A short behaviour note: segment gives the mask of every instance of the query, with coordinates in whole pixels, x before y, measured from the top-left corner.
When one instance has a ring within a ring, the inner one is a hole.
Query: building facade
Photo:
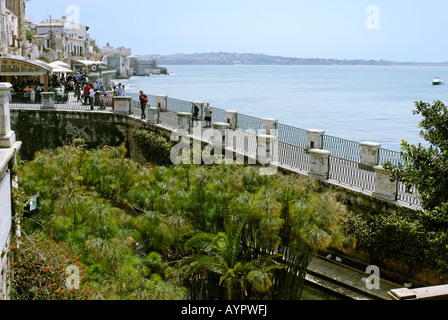
[[[9,102],[9,90],[11,85],[8,83],[0,83],[0,253],[0,300],[4,300],[9,299],[11,272],[11,263],[12,258],[11,249],[11,240],[14,233],[13,215],[12,188],[17,184],[12,176],[10,168],[15,164],[16,159],[16,155],[21,146],[20,142],[16,141],[15,133],[11,129],[10,123]]]
[[[25,52],[26,42],[25,28],[23,23],[24,21],[24,0],[0,0],[0,54],[4,55],[6,54],[21,55]]]
[[[51,17],[45,21],[33,25],[33,30],[34,34],[32,42],[36,47],[37,45],[40,56],[48,60],[60,60],[67,61],[73,59],[77,60],[84,59],[88,60],[95,56],[91,38],[88,33],[89,27],[81,24],[74,24],[63,15],[61,19],[52,19]]]

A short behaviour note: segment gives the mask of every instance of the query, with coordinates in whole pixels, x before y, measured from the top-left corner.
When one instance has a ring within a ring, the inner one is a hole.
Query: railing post
[[[331,152],[327,150],[317,149],[309,149],[308,152],[310,157],[309,162],[310,169],[309,176],[321,180],[327,180],[329,177],[329,159],[331,155]]]
[[[262,121],[262,130],[264,130],[265,134],[269,135],[278,136],[277,128],[278,122],[278,120],[273,118],[263,118]]]
[[[54,109],[55,99],[55,93],[53,92],[43,92],[41,93],[42,101],[42,109]]]
[[[378,166],[379,164],[379,149],[381,148],[381,144],[372,142],[364,142],[360,143],[360,163],[370,166]]]
[[[114,96],[113,99],[115,106],[114,113],[119,114],[126,115],[130,115],[130,105],[132,98],[131,96]]]
[[[386,170],[381,166],[374,166],[375,176],[375,181],[374,190],[372,194],[373,196],[383,200],[390,201],[395,201],[397,193],[397,182],[391,182],[391,172]]]
[[[220,133],[222,138],[221,145],[222,149],[226,148],[227,144],[227,131],[230,127],[230,124],[222,122],[213,122],[212,125],[213,129]],[[217,136],[215,135],[213,143],[215,144],[213,145],[217,145],[217,140],[216,142]]]
[[[306,130],[306,145],[307,149],[323,149],[323,136],[326,132],[322,130],[312,129],[308,129],[310,130]]]
[[[0,148],[10,148],[14,145],[16,141],[16,137],[15,132],[11,130],[11,124],[9,102],[9,97],[11,85],[10,83],[0,83]]]
[[[273,164],[278,161],[278,151],[277,136],[273,135],[261,134],[257,134],[257,153],[256,158],[260,167],[261,165],[260,172],[261,175],[273,175],[277,172],[278,168],[277,164]]]
[[[33,104],[35,103],[35,99],[36,95],[34,90],[33,89],[30,93],[30,103]]]
[[[275,144],[277,141],[277,136],[273,135],[262,134],[258,134],[257,137],[257,159],[259,163],[265,165],[271,163],[271,162],[276,160],[276,152]]]
[[[225,122],[229,124],[231,129],[236,130],[238,127],[238,120],[237,122],[238,116],[238,112],[233,110],[225,110],[224,113]]]
[[[204,102],[200,101],[194,101],[195,105],[197,105],[199,108],[198,119],[203,120],[204,118]]]
[[[148,110],[148,118],[147,122],[151,124],[157,124],[159,121],[159,114],[158,110],[160,110],[156,107],[149,107]]]
[[[167,101],[168,97],[167,95],[155,95],[156,105],[157,108],[159,108],[159,110],[163,112],[168,110],[168,105]]]
[[[113,95],[113,91],[106,91],[106,95],[105,104],[107,107],[112,107]],[[75,96],[76,98],[76,95]]]
[[[189,135],[191,132],[191,123],[192,115],[191,113],[183,112],[179,112],[178,114],[177,112],[178,122],[178,131],[183,133],[187,132]]]

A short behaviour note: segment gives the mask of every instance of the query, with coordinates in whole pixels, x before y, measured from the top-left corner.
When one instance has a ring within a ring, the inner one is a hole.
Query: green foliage
[[[37,153],[34,161],[17,168],[21,196],[40,194],[41,206],[39,215],[23,221],[24,230],[28,233],[52,234],[71,247],[72,252],[82,252],[81,264],[89,267],[90,283],[97,299],[207,299],[215,297],[226,299],[249,299],[253,298],[300,299],[307,267],[314,253],[331,245],[343,246],[345,237],[341,234],[340,222],[346,211],[331,192],[319,192],[317,184],[306,177],[291,175],[260,176],[257,167],[232,166],[141,166],[125,158],[125,147],[105,147],[99,150],[87,150],[81,141],[77,141],[74,145]]]
[[[419,226],[419,233],[424,233],[428,236],[425,241],[429,254],[423,250],[419,250],[420,246],[415,247],[413,253],[427,258],[425,265],[436,268],[443,277],[448,277],[447,259],[448,243],[446,236],[448,225],[448,182],[446,178],[448,174],[448,109],[441,101],[436,101],[432,104],[421,102],[415,102],[416,108],[414,114],[422,116],[419,126],[421,128],[420,136],[429,143],[429,147],[425,147],[420,144],[415,146],[403,141],[401,155],[405,161],[403,164],[393,165],[387,162],[384,166],[393,173],[393,179],[403,181],[409,188],[415,186],[419,193],[424,211],[412,220],[407,222]],[[420,239],[414,230],[410,230],[410,233]],[[411,244],[415,244],[413,239],[409,239]],[[407,256],[408,261],[411,256]]]
[[[89,284],[90,277],[89,272],[89,268],[78,261],[82,254],[78,255],[71,251],[70,247],[60,241],[56,241],[51,233],[47,238],[39,232],[30,237],[25,234],[17,245],[12,244],[11,249],[16,257],[12,264],[14,275],[12,279],[12,290],[11,295],[18,300],[86,300],[94,297],[94,293]],[[70,287],[66,287],[67,267],[75,267],[77,271],[77,284],[72,282]]]
[[[170,154],[173,144],[163,137],[150,131],[143,129],[136,129],[134,132],[134,136],[135,142],[140,151],[147,161],[154,164],[163,165],[171,165]]]
[[[423,118],[419,125],[421,129],[420,136],[426,140],[431,145],[427,148],[419,144],[415,146],[403,141],[401,155],[404,159],[406,163],[395,166],[389,163],[384,166],[393,172],[394,178],[403,181],[408,187],[416,186],[421,197],[423,205],[426,210],[432,210],[441,204],[448,202],[448,195],[445,190],[448,190],[448,181],[446,178],[448,175],[448,114],[447,108],[441,101],[437,101],[432,105],[422,102],[416,102],[416,109],[414,113],[422,116]]]
[[[428,247],[425,231],[421,224],[415,218],[405,214],[393,213],[395,214],[374,214],[370,213],[362,215],[355,215],[351,212],[348,216],[346,225],[348,233],[356,234],[358,239],[357,248],[369,253],[375,259],[395,259],[403,262],[409,265],[419,264],[424,265],[428,258],[424,254]]]

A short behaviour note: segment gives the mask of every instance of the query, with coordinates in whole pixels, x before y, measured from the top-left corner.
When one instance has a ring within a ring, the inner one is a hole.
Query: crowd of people
[[[78,72],[71,74],[53,74],[48,83],[48,92],[58,92],[60,89],[66,96],[69,92],[73,92],[78,102],[84,105],[90,105],[90,109],[94,110],[95,97],[98,93],[98,100],[100,109],[105,109],[106,101],[110,94],[113,96],[126,96],[126,87],[120,83],[116,86],[113,86],[109,92],[108,90],[96,80],[92,83],[84,72]],[[22,93],[26,95],[34,91],[36,102],[40,102],[40,93],[44,91],[44,85],[37,80],[25,80],[22,78],[17,78],[12,81],[11,93]],[[204,110],[204,118],[206,127],[211,127],[212,121],[212,110],[210,103],[206,103]],[[140,92],[139,100],[142,113],[142,119],[146,119],[146,107],[148,103],[148,96],[141,91]],[[194,120],[199,120],[199,109],[193,101],[191,111]],[[111,107],[115,109],[114,100]]]

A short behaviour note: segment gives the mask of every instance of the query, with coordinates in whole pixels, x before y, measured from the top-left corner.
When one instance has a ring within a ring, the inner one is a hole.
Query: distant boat
[[[442,83],[441,79],[439,77],[435,77],[432,82],[433,85],[441,85]]]

